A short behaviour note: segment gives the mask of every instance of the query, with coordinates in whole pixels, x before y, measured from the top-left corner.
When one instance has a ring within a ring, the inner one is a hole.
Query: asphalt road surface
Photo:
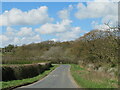
[[[25,86],[19,88],[19,89],[22,88],[77,88],[77,85],[70,74],[70,65],[61,65],[53,71],[47,76],[41,80],[35,83]]]

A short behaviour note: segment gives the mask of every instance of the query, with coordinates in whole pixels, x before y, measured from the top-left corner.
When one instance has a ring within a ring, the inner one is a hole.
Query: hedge
[[[22,79],[29,78],[36,76],[43,72],[47,69],[48,69],[52,66],[51,63],[40,63],[36,64],[31,64],[17,65],[6,66],[8,65],[4,66],[2,66],[2,81],[18,80]]]

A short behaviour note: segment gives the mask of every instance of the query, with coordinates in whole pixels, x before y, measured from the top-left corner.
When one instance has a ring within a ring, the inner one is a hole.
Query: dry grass
[[[102,72],[92,71],[89,70],[89,71],[86,69],[82,68],[78,65],[72,65],[71,71],[73,76],[76,81],[81,87],[90,88],[117,88],[118,86],[118,82],[117,78],[111,78],[111,76],[107,74]]]

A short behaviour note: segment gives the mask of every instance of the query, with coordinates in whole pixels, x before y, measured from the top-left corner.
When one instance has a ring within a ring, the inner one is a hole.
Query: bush
[[[2,80],[6,81],[9,80],[15,80],[16,79],[14,74],[14,70],[10,67],[4,66],[6,67],[2,67]]]
[[[49,68],[51,65],[51,63],[46,63],[44,64],[33,64],[19,65],[6,66],[2,66],[2,81],[14,80],[18,80],[22,79],[29,78],[36,76],[41,73],[47,69],[49,69]]]

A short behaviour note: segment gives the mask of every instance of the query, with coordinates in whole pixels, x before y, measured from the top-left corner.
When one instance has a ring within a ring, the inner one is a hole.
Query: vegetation
[[[79,86],[83,88],[117,88],[118,87],[118,83],[116,82],[118,82],[117,78],[110,78],[112,77],[104,73],[101,74],[101,72],[89,71],[84,68],[79,66],[79,65],[72,64],[71,67],[71,71],[72,75]]]
[[[51,61],[54,63],[61,63],[59,62],[68,63],[73,63],[82,64],[86,65],[86,64],[90,63],[94,64],[96,68],[98,68],[107,64],[108,67],[117,67],[118,65],[118,53],[119,47],[118,30],[110,31],[93,30],[93,31],[86,33],[85,35],[74,41],[60,42],[49,41],[45,41],[40,43],[35,44],[33,43],[28,45],[18,46],[13,46],[9,45],[2,50],[3,54],[2,55],[3,64],[7,64],[16,62],[19,63],[21,63],[18,61],[21,61],[25,63],[31,61],[39,60],[40,61]],[[7,52],[8,51],[10,52]]]
[[[108,74],[108,76],[107,75],[105,76],[106,78],[110,75],[115,78],[118,76],[120,76],[120,73],[118,73],[118,66],[120,63],[118,59],[120,47],[118,46],[120,45],[119,41],[119,37],[118,32],[119,34],[119,28],[116,27],[114,28],[109,27],[111,28],[107,30],[93,30],[89,32],[77,39],[73,41],[59,42],[50,41],[46,41],[38,43],[31,43],[33,44],[19,46],[9,45],[4,48],[3,47],[1,51],[2,53],[2,63],[5,64],[23,64],[35,62],[40,61],[38,62],[45,61],[50,61],[53,63],[58,63],[77,64],[83,66],[83,67],[88,69],[90,71],[96,72],[96,73],[98,76],[97,72],[103,72],[98,74],[102,75],[102,73]],[[104,86],[96,82],[96,84],[94,83],[97,87],[104,87],[109,81],[106,80],[105,82],[103,81]],[[95,75],[90,72],[87,72],[93,76]],[[108,87],[115,87],[110,85],[106,86]],[[90,87],[88,86],[87,86],[83,84],[83,86]],[[113,82],[115,81],[111,81],[109,82]],[[83,79],[84,78],[80,79],[83,80]],[[90,86],[93,87],[95,86]]]
[[[0,56],[1,58],[2,54],[0,51]]]
[[[6,65],[2,66],[2,81],[17,80],[21,79],[30,78],[38,75],[51,67],[51,63],[45,63],[43,64],[40,63],[36,64],[29,64],[15,65],[9,65],[11,66]]]
[[[47,70],[41,74],[35,77],[31,78],[24,79],[20,80],[14,80],[5,82],[4,80],[4,82],[0,82],[1,85],[2,83],[2,87],[0,88],[4,89],[8,88],[7,89],[13,88],[24,85],[29,84],[30,84],[37,81],[41,79],[47,75],[57,67],[58,67],[58,65],[54,65],[54,67],[51,67],[50,70]]]
[[[22,64],[28,64],[41,63],[50,62],[48,61],[44,61],[40,60],[42,61],[38,60],[4,60],[6,61],[2,61],[2,64],[3,66],[8,65],[6,66],[10,65],[14,65],[19,64],[17,65]]]

